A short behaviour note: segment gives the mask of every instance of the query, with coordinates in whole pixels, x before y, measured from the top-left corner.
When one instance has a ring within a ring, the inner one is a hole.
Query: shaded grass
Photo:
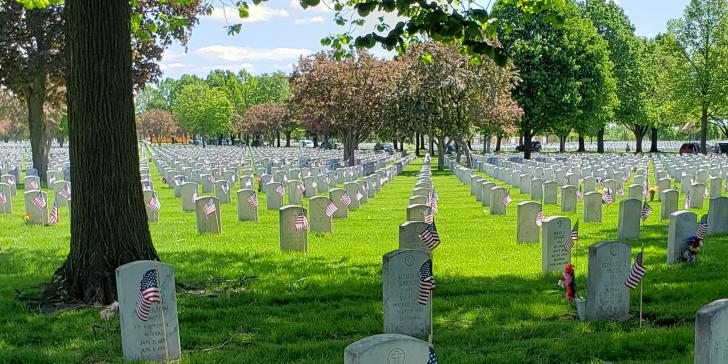
[[[259,222],[238,222],[234,204],[222,205],[222,235],[197,235],[193,214],[183,212],[171,189],[156,184],[162,203],[161,222],[150,226],[160,258],[175,269],[184,362],[195,363],[341,363],[345,346],[363,337],[382,332],[381,256],[397,248],[398,225],[404,221],[406,204],[420,166],[418,159],[362,208],[351,212],[348,219],[335,219],[333,234],[309,234],[309,254],[281,253],[278,247],[278,212],[259,209]],[[433,172],[433,181],[440,197],[438,227],[443,242],[434,253],[434,268],[438,286],[434,299],[434,342],[441,363],[684,363],[692,362],[694,312],[703,304],[727,296],[728,237],[709,237],[697,265],[666,265],[667,221],[659,221],[659,203],[651,204],[655,210],[645,224],[640,241],[631,242],[635,250],[645,242],[645,316],[650,322],[640,330],[636,318],[620,323],[586,323],[575,320],[575,308],[563,299],[563,291],[555,284],[561,274],[540,274],[540,244],[515,244],[516,205],[529,197],[511,188],[513,201],[506,216],[488,216],[466,187],[449,173]],[[97,308],[41,314],[18,297],[36,295],[38,284],[48,281],[67,253],[69,240],[68,209],[61,209],[61,224],[51,227],[25,226],[21,220],[22,196],[14,197],[15,213],[0,218],[0,363],[59,363],[122,362],[118,318],[102,323]],[[580,223],[580,240],[574,254],[581,294],[585,294],[587,245],[616,237],[618,204],[604,208],[602,223]],[[560,213],[558,205],[546,205],[545,216],[560,215],[576,220],[583,208],[579,200],[578,214]],[[632,313],[637,314],[639,294],[632,294]],[[265,207],[265,195],[259,194],[260,206]]]

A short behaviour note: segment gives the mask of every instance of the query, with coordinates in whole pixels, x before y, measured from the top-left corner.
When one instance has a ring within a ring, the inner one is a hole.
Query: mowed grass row
[[[183,362],[197,363],[342,363],[345,345],[382,331],[381,256],[397,248],[398,225],[404,222],[406,205],[421,165],[419,158],[360,210],[350,212],[349,219],[335,219],[333,234],[309,234],[309,254],[281,253],[278,245],[278,211],[265,211],[265,194],[260,194],[259,222],[238,222],[234,204],[222,205],[222,235],[197,235],[193,213],[184,213],[172,190],[161,184],[156,169],[152,169],[162,204],[161,221],[150,226],[161,260],[175,268]],[[440,197],[437,226],[443,241],[433,255],[437,288],[434,295],[434,344],[441,363],[597,363],[605,360],[622,363],[687,363],[692,361],[694,312],[703,304],[727,296],[728,279],[725,273],[728,261],[728,238],[709,237],[696,265],[666,266],[667,221],[659,221],[659,202],[651,203],[655,211],[645,224],[641,238],[645,244],[645,317],[650,321],[640,330],[636,318],[622,323],[586,323],[575,320],[575,310],[556,283],[561,274],[541,275],[540,244],[515,244],[517,203],[529,198],[511,189],[513,199],[506,216],[489,216],[469,192],[470,188],[446,172],[433,172],[433,181]],[[37,296],[37,286],[48,280],[67,254],[69,237],[68,210],[62,208],[60,225],[49,227],[27,226],[21,221],[22,197],[14,197],[15,214],[0,217],[0,363],[122,362],[118,317],[106,323],[98,318],[99,308],[40,314],[22,298]],[[580,239],[574,254],[580,294],[585,295],[587,245],[616,237],[618,204],[605,207],[602,224],[580,223]],[[581,200],[577,214],[561,214],[558,205],[545,206],[545,216],[563,215],[574,220],[583,213]],[[638,314],[639,295],[636,290],[632,297],[632,312]],[[633,241],[634,256],[641,242]]]

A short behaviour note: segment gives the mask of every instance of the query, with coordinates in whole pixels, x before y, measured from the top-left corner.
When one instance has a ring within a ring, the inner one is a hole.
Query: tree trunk
[[[445,147],[444,136],[441,136],[437,138],[438,163],[437,168],[438,171],[443,171],[444,169],[444,163]]]
[[[217,142],[218,146],[224,145],[223,144],[223,136],[224,135],[220,134],[218,136],[218,144]]]
[[[46,89],[46,75],[37,75],[33,80],[32,84],[27,87],[25,94],[28,113],[29,130],[31,142],[31,147],[33,166],[38,172],[39,177],[41,181],[47,181],[47,169],[49,157],[49,152],[47,146],[47,133],[43,107],[44,106]]]
[[[523,145],[524,157],[524,159],[530,159],[531,157],[532,137],[530,128],[527,122],[523,125],[525,126],[523,133],[523,143],[520,145]]]
[[[654,127],[651,127],[651,146],[649,152],[651,153],[655,153],[659,152],[657,143],[658,139],[658,128]]]
[[[318,148],[319,145],[318,140],[318,134],[315,133],[312,135],[313,143],[314,148]]]
[[[71,201],[71,238],[70,251],[64,265],[56,271],[55,281],[61,284],[69,299],[98,304],[109,304],[116,299],[115,269],[124,264],[139,260],[159,260],[149,232],[140,179],[134,110],[131,72],[130,3],[126,1],[101,2],[93,0],[65,0],[65,24],[70,157],[74,195]]]
[[[708,112],[708,107],[705,105],[703,105],[701,115],[701,130],[700,143],[701,150],[703,154],[707,154],[707,150],[706,146],[707,140],[707,134]]]
[[[289,147],[290,147],[291,135],[291,131],[289,130],[287,130],[285,131],[286,145],[284,146]]]
[[[235,134],[233,133],[231,133],[230,137],[231,135],[231,143],[230,143],[233,147],[235,144]]]
[[[398,142],[396,138],[393,138],[393,148],[395,151],[398,150]]]
[[[406,152],[405,147],[405,139],[403,136],[400,140],[400,149],[403,155]]]
[[[565,149],[566,137],[567,139],[566,135],[559,135],[559,152],[561,153],[565,153]]]
[[[605,130],[603,127],[598,131],[597,136],[597,152],[600,153],[604,153],[604,138]]]
[[[276,132],[275,138],[277,141],[277,147],[281,147],[281,145],[280,140],[281,142],[280,132]]]
[[[642,148],[642,142],[645,134],[643,129],[639,126],[636,126],[633,132],[634,136],[635,134],[636,142],[635,153],[642,153],[643,149]]]
[[[501,145],[502,139],[503,137],[499,135],[497,136],[496,137],[496,144],[495,151],[496,153],[501,151]]]
[[[416,132],[415,134],[415,138],[416,144],[415,142],[416,150],[416,156],[419,157],[420,157],[420,136],[419,132]]]
[[[434,156],[435,152],[435,145],[433,137],[430,134],[429,139],[429,150],[430,156]]]
[[[584,138],[582,134],[579,134],[578,137],[578,148],[577,152],[584,152],[586,151],[585,146],[585,142]]]
[[[56,137],[56,141],[57,141],[60,147],[63,147],[65,142],[65,135],[61,134]]]
[[[420,133],[420,148],[422,149],[426,149],[425,142],[425,140],[424,133]]]

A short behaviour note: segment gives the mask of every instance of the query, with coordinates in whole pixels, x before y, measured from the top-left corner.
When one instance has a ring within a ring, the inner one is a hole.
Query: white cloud
[[[177,63],[166,63],[160,62],[159,67],[164,71],[176,69],[185,69],[193,67],[193,65],[192,64],[176,62]]]
[[[248,17],[244,19],[240,18],[238,12],[234,7],[216,8],[212,11],[212,14],[206,17],[220,22],[233,23],[245,23],[264,22],[274,19],[272,18],[288,17],[289,13],[284,9],[271,8],[264,5],[257,5],[259,6],[252,5],[249,9]]]
[[[324,18],[320,16],[313,16],[315,17],[299,19],[294,20],[294,24],[305,24],[320,23],[324,22]]]
[[[162,59],[162,62],[168,62],[186,56],[186,54],[187,53],[178,51],[171,49],[166,49],[164,52]]]
[[[331,5],[322,0],[317,6],[313,7],[309,7],[305,9],[305,11],[309,12],[313,11],[324,12],[334,12],[333,5]],[[304,10],[299,0],[290,0],[289,6],[293,9]]]
[[[246,71],[252,72],[255,68],[253,64],[247,63],[240,64],[223,64],[209,65],[191,68],[190,71],[193,73],[207,73],[213,70],[228,70],[233,72],[237,72],[243,69],[248,70]]]
[[[218,60],[225,62],[240,62],[263,61],[278,61],[292,59],[296,59],[302,55],[308,55],[314,52],[310,50],[301,48],[256,48],[216,45],[212,45],[199,48],[194,53],[206,59]]]

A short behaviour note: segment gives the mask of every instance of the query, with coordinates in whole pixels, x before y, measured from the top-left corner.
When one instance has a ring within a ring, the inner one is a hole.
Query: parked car
[[[322,149],[334,149],[335,147],[333,143],[326,141],[324,141],[318,145]]]
[[[392,143],[376,143],[374,146],[374,150],[377,151],[381,151],[386,152],[390,154],[394,154],[394,148]]]
[[[300,147],[305,148],[313,148],[314,146],[314,145],[313,141],[309,140],[300,140],[299,143]]]
[[[540,142],[538,141],[532,141],[531,144],[531,151],[534,152],[540,152],[542,147]],[[524,150],[524,145],[522,144],[523,145],[519,145],[516,147],[516,151],[521,152],[525,151]]]
[[[267,143],[262,140],[258,139],[256,140],[255,140],[250,144],[254,147],[259,147],[266,146]]]
[[[724,153],[728,154],[728,142],[718,142],[720,143],[716,143],[713,148],[715,153],[724,154]]]
[[[687,154],[697,154],[701,152],[700,148],[700,144],[696,142],[692,142],[688,143],[683,143],[681,147],[679,149],[679,153],[680,155]]]

